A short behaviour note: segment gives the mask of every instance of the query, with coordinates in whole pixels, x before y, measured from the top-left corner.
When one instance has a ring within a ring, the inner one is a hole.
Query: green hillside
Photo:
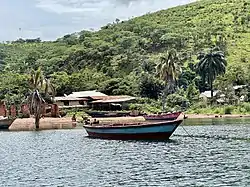
[[[228,85],[245,84],[250,81],[250,64],[249,60],[250,54],[250,0],[204,0],[198,2],[161,11],[139,17],[126,21],[117,21],[102,27],[98,32],[82,31],[78,33],[70,34],[51,42],[43,42],[38,39],[19,40],[0,45],[0,70],[2,75],[0,79],[1,83],[0,90],[2,97],[14,101],[18,100],[28,88],[28,83],[24,81],[32,69],[36,69],[41,66],[45,75],[51,79],[57,90],[57,95],[82,90],[97,89],[108,94],[125,94],[158,99],[163,87],[162,82],[155,74],[155,67],[159,60],[168,50],[176,49],[181,57],[182,73],[179,77],[178,86],[185,91],[194,80],[195,87],[201,91],[209,89],[208,85],[203,83],[195,72],[194,66],[197,62],[197,54],[212,47],[217,46],[225,53],[228,62],[227,71],[224,78],[219,78],[220,82],[226,81]],[[186,97],[186,92],[181,97]]]

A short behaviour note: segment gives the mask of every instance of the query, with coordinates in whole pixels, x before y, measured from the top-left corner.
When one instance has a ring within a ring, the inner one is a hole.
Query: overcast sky
[[[34,38],[39,37],[43,40],[53,40],[66,34],[80,31],[84,29],[88,30],[91,29],[97,29],[106,24],[113,21],[117,18],[121,20],[127,19],[136,16],[142,15],[148,12],[153,12],[162,9],[164,9],[182,4],[186,4],[195,0],[0,0],[0,22],[1,26],[0,33],[0,41],[14,40],[21,37],[24,38]]]

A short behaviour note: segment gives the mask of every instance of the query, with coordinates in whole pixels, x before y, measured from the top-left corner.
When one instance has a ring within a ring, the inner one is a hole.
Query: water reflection
[[[202,118],[200,119],[185,119],[184,121],[184,125],[227,125],[232,124],[230,125],[246,124],[250,124],[250,118],[209,118],[211,119],[207,118],[202,119]]]
[[[221,125],[183,126],[194,137],[188,137],[182,127],[177,129],[170,141],[163,142],[141,141],[125,141],[92,139],[88,138],[86,133],[83,129],[67,130],[54,130],[35,132],[0,132],[0,148],[4,150],[0,155],[1,162],[0,173],[1,186],[115,186],[227,186],[250,186],[250,181],[249,174],[250,170],[249,161],[250,163],[249,150],[250,142],[240,138],[249,138],[250,127],[250,123],[234,123],[230,125],[221,123]]]

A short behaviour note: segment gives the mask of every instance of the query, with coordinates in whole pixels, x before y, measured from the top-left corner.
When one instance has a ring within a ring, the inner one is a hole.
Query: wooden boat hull
[[[152,123],[144,123],[137,125],[131,124],[133,125],[115,126],[105,125],[101,126],[97,126],[85,125],[83,126],[87,132],[89,136],[89,137],[96,138],[106,139],[123,140],[167,140],[173,133],[176,129],[182,122],[184,120],[173,120],[175,121]]]
[[[14,121],[16,119],[9,119],[5,118],[7,119],[0,119],[0,130],[7,130],[11,125]]]
[[[175,120],[179,117],[182,112],[175,112],[173,113],[166,114],[162,114],[156,115],[157,114],[150,115],[146,115],[142,116],[146,119],[144,120],[164,120],[168,121]]]
[[[103,118],[107,117],[105,118],[114,117],[122,117],[129,116],[129,112],[112,112],[106,111],[108,112],[102,111],[95,111],[97,112],[93,111],[86,111],[87,114],[94,118]]]

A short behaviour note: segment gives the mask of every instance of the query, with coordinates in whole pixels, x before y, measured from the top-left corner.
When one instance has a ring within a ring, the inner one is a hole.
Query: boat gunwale
[[[126,123],[124,123],[119,126],[114,126],[106,124],[100,125],[96,126],[98,125],[93,126],[91,125],[83,125],[84,128],[95,129],[112,129],[119,128],[117,129],[124,128],[141,128],[155,126],[163,126],[176,124],[174,125],[180,125],[183,121],[183,119],[177,119],[175,120],[169,121],[153,122],[143,122],[140,124],[136,124],[122,125]]]
[[[174,113],[170,113],[156,114],[152,114],[144,115],[142,116],[146,119],[147,118],[151,119],[150,118],[154,119],[152,118],[157,117],[158,117],[159,120],[164,119],[168,119],[165,117],[169,116],[173,116],[177,118],[184,112],[172,112]]]
[[[1,119],[0,120],[0,130],[8,130],[11,125],[12,125],[16,118],[3,118]]]
[[[4,119],[0,119],[0,122],[10,122],[10,125],[14,122],[16,118],[2,118]]]

